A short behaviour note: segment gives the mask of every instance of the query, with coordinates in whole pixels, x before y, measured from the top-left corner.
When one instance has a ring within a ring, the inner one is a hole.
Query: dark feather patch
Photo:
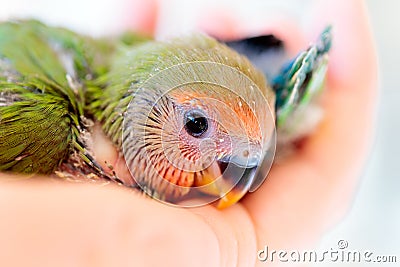
[[[285,52],[284,45],[283,41],[277,38],[273,35],[262,35],[253,37],[230,41],[226,42],[227,45],[239,53],[244,55],[258,68],[262,71],[269,81],[278,74],[281,69],[282,65],[288,60],[287,56]]]

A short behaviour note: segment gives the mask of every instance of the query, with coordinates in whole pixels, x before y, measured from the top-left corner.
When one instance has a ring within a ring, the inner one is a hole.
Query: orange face
[[[149,110],[146,120],[142,122],[144,137],[144,142],[135,149],[142,152],[136,154],[132,160],[135,164],[133,171],[134,178],[146,186],[155,188],[154,193],[157,198],[176,204],[184,200],[198,199],[200,203],[208,203],[219,199],[218,207],[228,206],[238,201],[248,190],[254,178],[256,171],[262,160],[264,152],[263,148],[265,135],[262,128],[263,122],[259,121],[255,109],[267,107],[256,107],[255,102],[247,103],[243,97],[234,92],[216,85],[203,83],[196,83],[175,88],[160,96]],[[141,177],[145,173],[149,175]]]
[[[200,61],[173,65],[152,76],[137,89],[124,117],[123,144],[125,158],[132,175],[141,188],[154,198],[174,204],[182,204],[182,201],[190,202],[189,206],[208,203],[218,200],[217,205],[222,208],[238,201],[250,188],[256,178],[256,174],[267,150],[270,137],[275,125],[273,112],[268,105],[274,102],[274,97],[259,73],[250,66],[243,58],[235,56],[231,66],[216,62]],[[214,56],[225,59],[220,52]]]

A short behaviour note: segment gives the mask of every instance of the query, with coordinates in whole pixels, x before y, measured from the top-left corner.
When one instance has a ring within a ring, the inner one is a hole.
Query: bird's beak
[[[243,158],[244,157],[226,157],[216,160],[210,167],[205,170],[202,180],[198,185],[208,185],[203,187],[202,192],[208,195],[215,196],[218,198],[214,203],[219,210],[230,206],[239,201],[249,190],[255,178],[261,159],[259,155],[255,156]]]

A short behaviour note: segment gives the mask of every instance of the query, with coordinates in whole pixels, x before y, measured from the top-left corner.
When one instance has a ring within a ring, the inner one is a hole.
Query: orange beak
[[[252,160],[248,160],[245,165],[236,159],[225,158],[216,161],[204,171],[204,175],[201,181],[196,181],[196,186],[202,186],[201,192],[210,196],[214,196],[216,200],[213,204],[219,209],[224,209],[238,202],[249,190],[255,179],[260,160],[257,158]]]

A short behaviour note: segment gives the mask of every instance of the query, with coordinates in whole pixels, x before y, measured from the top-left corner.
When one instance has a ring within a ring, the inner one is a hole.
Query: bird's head
[[[123,131],[123,146],[125,158],[132,175],[145,192],[156,198],[173,204],[198,205],[215,201],[220,209],[236,202],[253,187],[257,186],[266,177],[261,177],[270,166],[271,162],[265,163],[265,156],[274,152],[274,144],[270,144],[274,136],[274,117],[271,105],[274,100],[268,89],[264,79],[259,78],[260,74],[246,60],[229,50],[237,60],[232,63],[207,60],[192,62],[180,62],[162,70],[153,75],[138,87],[125,115]],[[264,172],[258,172],[263,163]]]

